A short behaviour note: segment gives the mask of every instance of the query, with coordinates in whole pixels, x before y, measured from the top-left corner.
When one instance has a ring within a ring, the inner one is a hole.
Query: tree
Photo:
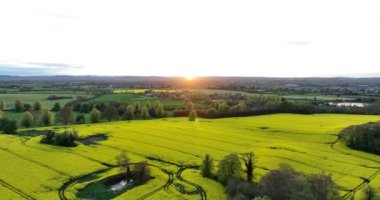
[[[25,127],[25,128],[29,128],[29,127],[33,126],[34,122],[34,118],[31,112],[27,111],[24,114],[24,115],[21,121],[21,125]]]
[[[111,122],[111,121],[119,116],[118,113],[118,112],[115,106],[111,105],[109,105],[106,110],[104,114],[107,119],[107,120]]]
[[[42,111],[41,122],[42,125],[47,126],[51,125],[52,123],[52,115],[50,111],[48,109],[44,108]]]
[[[232,111],[230,112],[236,113],[245,111],[247,107],[244,101],[240,101],[237,105],[233,106],[230,110]]]
[[[265,195],[269,197],[273,200],[293,200],[298,199],[302,200],[304,199],[313,200],[316,198],[312,194],[310,187],[306,179],[302,174],[298,173],[292,168],[288,165],[284,164],[281,164],[279,169],[272,170],[262,177],[259,183],[258,189],[260,195]]]
[[[214,167],[213,160],[209,154],[206,154],[204,160],[203,160],[201,165],[200,167],[201,173],[203,177],[211,178],[213,177],[213,173]]]
[[[128,158],[127,153],[126,151],[122,151],[117,157],[117,162],[120,167],[121,170],[124,174],[127,180],[131,180],[132,179],[132,175],[130,167],[130,159]]]
[[[23,101],[17,100],[15,102],[15,111],[18,112],[22,112],[24,109],[24,104],[21,102]]]
[[[3,111],[4,109],[4,101],[2,100],[0,100],[0,111]]]
[[[155,113],[156,117],[164,117],[165,115],[164,107],[163,104],[161,104],[158,100],[156,103],[155,109]]]
[[[189,117],[189,121],[196,121],[197,119],[197,114],[196,110],[192,110],[189,114],[188,119]]]
[[[251,182],[253,178],[254,161],[255,157],[255,156],[253,152],[246,152],[248,153],[243,153],[242,158],[244,162],[246,169],[247,181]]]
[[[61,110],[61,107],[59,102],[57,102],[53,105],[55,106],[50,110],[56,112],[57,112]]]
[[[134,118],[135,109],[133,105],[128,105],[126,110],[123,115],[123,119],[128,120],[130,120]]]
[[[100,116],[101,114],[99,110],[94,107],[91,111],[90,114],[90,121],[93,123],[98,123],[100,120]]]
[[[368,184],[364,189],[363,191],[365,200],[373,200],[375,196],[375,190],[372,186]]]
[[[322,174],[324,173],[320,173],[318,174],[312,174],[307,177],[307,180],[310,186],[311,191],[316,200],[339,199],[339,195],[338,193],[334,188],[334,183],[330,175]]]
[[[41,101],[36,101],[33,106],[33,108],[35,111],[39,111],[42,110],[42,106],[43,108]]]
[[[224,102],[220,104],[219,103],[218,112],[223,113],[227,113],[231,110],[230,109],[229,105],[225,102]]]
[[[151,118],[149,112],[148,108],[145,106],[144,105],[141,109],[141,111],[140,115],[141,119],[145,119],[143,120],[150,119]]]
[[[2,131],[7,134],[15,133],[15,131],[16,131],[18,127],[17,126],[17,121],[15,120],[11,120],[4,118],[2,119],[0,119],[0,131]]]
[[[73,110],[71,106],[67,106],[65,107],[58,112],[57,116],[57,120],[65,125],[66,125],[73,122],[74,120],[74,114]]]
[[[146,161],[141,161],[143,162],[139,162],[135,164],[134,163],[133,169],[135,180],[136,181],[139,183],[142,183],[148,180],[149,180],[150,176],[150,170],[148,165]]]
[[[84,114],[78,114],[76,117],[76,123],[78,124],[82,124],[86,123],[86,120]]]
[[[207,113],[206,113],[208,117],[212,117],[215,116],[217,112],[215,108],[211,108],[207,110]]]
[[[25,112],[26,111],[32,111],[32,106],[33,105],[29,104],[25,103],[27,104],[23,104],[23,109],[21,109]]]
[[[138,114],[140,112],[141,108],[140,103],[138,102],[134,102],[133,107],[134,105],[135,114]]]
[[[3,117],[3,113],[1,109],[0,110],[0,119],[4,118]]]
[[[227,199],[233,199],[233,200],[237,199],[248,200],[252,200],[256,195],[256,187],[254,183],[243,180],[237,177],[232,177],[234,178],[229,178],[225,187],[225,191],[227,194],[229,198]]]
[[[227,181],[229,179],[233,177],[239,177],[241,173],[242,169],[241,168],[241,163],[237,154],[232,154],[225,156],[219,163],[217,173],[218,179],[220,182],[225,184]]]

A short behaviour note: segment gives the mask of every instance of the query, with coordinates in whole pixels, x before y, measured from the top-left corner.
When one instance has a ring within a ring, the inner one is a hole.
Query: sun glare
[[[185,76],[184,78],[189,81],[196,79],[195,78],[195,76]]]

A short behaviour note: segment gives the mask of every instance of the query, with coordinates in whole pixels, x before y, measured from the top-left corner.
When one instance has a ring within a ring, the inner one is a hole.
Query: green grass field
[[[116,196],[116,199],[205,199],[226,199],[222,185],[212,180],[201,177],[198,170],[191,167],[199,164],[206,153],[211,154],[217,162],[224,156],[232,152],[241,153],[254,150],[257,158],[254,174],[257,181],[269,170],[277,168],[280,163],[288,163],[296,169],[305,173],[325,172],[331,174],[336,183],[341,195],[347,198],[351,195],[359,196],[367,178],[379,192],[380,186],[380,156],[349,149],[337,141],[337,135],[340,130],[350,125],[380,120],[380,116],[323,114],[313,115],[276,114],[263,116],[217,119],[200,119],[196,122],[190,122],[185,118],[171,118],[143,121],[137,120],[129,122],[123,121],[107,123],[69,126],[77,129],[82,137],[102,133],[108,135],[108,140],[89,146],[81,144],[74,148],[57,147],[38,143],[42,136],[33,137],[6,135],[0,135],[0,156],[2,160],[0,164],[0,192],[3,199],[12,199],[22,197],[29,199],[73,199],[79,197],[85,198],[100,187],[95,184],[106,177],[117,173],[115,157],[123,150],[127,151],[132,162],[147,160],[152,166],[152,175],[156,177],[143,185]],[[63,130],[63,126],[54,128]]]
[[[136,92],[137,93],[121,93],[107,94],[99,96],[91,100],[91,102],[95,103],[99,103],[120,102],[138,102],[142,105],[146,102],[150,102],[151,106],[152,105],[158,100],[164,105],[165,109],[170,111],[176,109],[174,108],[179,108],[183,107],[185,102],[180,100],[168,99],[154,97],[146,96]],[[205,105],[199,102],[194,102],[194,104],[197,108],[201,108],[205,106]]]
[[[72,91],[36,91],[34,92],[22,92],[12,93],[0,94],[0,100],[3,100],[5,105],[4,106],[4,110],[9,110],[14,108],[14,104],[16,100],[20,100],[24,103],[27,103],[33,105],[33,103],[37,101],[41,101],[43,105],[49,109],[51,109],[56,102],[58,102],[63,106],[70,101],[74,100],[78,96],[87,97],[91,97],[92,95],[87,94],[83,92],[77,92],[73,93]],[[74,99],[47,100],[46,98],[51,95],[64,96],[72,97]]]

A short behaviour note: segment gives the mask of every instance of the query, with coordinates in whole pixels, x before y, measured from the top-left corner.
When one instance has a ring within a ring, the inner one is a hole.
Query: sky
[[[380,1],[376,0],[260,0],[194,0],[188,1],[174,0],[7,0],[0,0],[0,75],[115,75],[164,76],[268,76],[272,77],[335,76],[380,76]]]

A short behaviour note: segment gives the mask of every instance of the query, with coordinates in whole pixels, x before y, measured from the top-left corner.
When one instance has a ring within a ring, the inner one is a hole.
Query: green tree
[[[237,154],[234,153],[226,156],[220,161],[218,166],[217,175],[218,179],[220,182],[225,184],[227,181],[229,179],[233,177],[240,177],[240,175],[242,171],[241,163],[239,158]]]
[[[0,100],[0,111],[3,111],[4,109],[4,101],[2,100]]]
[[[34,118],[31,112],[27,111],[24,114],[24,115],[21,121],[21,125],[27,128],[31,127],[32,125],[33,127],[34,122]]]
[[[2,131],[7,134],[15,133],[18,127],[17,126],[17,121],[15,120],[11,120],[4,118],[5,119],[0,119],[0,130],[4,130]]]
[[[189,121],[196,121],[197,119],[197,114],[196,110],[192,110],[189,114],[188,119],[189,117]]]
[[[279,169],[271,170],[261,178],[258,187],[259,192],[260,190],[260,195],[265,195],[269,197],[273,200],[301,200],[306,199],[311,200],[315,200],[309,185],[305,177],[301,174],[295,171],[293,168],[286,164],[281,164]]]
[[[43,105],[42,105],[41,101],[36,101],[33,106],[33,108],[35,111],[39,111],[42,110]]]
[[[135,109],[133,105],[128,105],[126,110],[123,115],[123,119],[128,120],[130,120],[134,118]]]
[[[48,109],[44,108],[42,111],[41,122],[42,125],[47,126],[51,125],[52,123],[52,115],[50,111]]]
[[[219,103],[218,112],[223,113],[228,113],[230,110],[230,108],[226,102],[224,102],[220,104]]]
[[[0,110],[0,119],[4,118],[3,117],[3,112],[4,111]]]
[[[146,120],[146,119],[150,119],[151,118],[149,112],[148,108],[145,106],[144,105],[141,109],[140,118]]]
[[[101,115],[100,111],[94,107],[91,111],[90,114],[90,119],[91,123],[98,123],[100,121],[100,117]]]
[[[76,123],[78,124],[82,124],[86,123],[85,115],[81,113],[82,114],[78,114],[76,117]]]
[[[119,115],[117,110],[115,106],[111,105],[109,105],[106,110],[104,114],[108,121],[112,121],[112,120],[117,118]]]
[[[61,110],[61,106],[59,102],[57,102],[53,105],[55,106],[50,110],[52,111],[57,112]]]
[[[203,177],[211,178],[213,177],[213,173],[214,167],[213,160],[209,154],[206,154],[204,159],[203,159],[202,163],[200,167],[201,173]]]
[[[71,106],[66,106],[57,113],[57,120],[63,124],[66,125],[73,122],[74,120],[74,114],[73,110]]]
[[[139,113],[141,109],[141,106],[139,102],[134,102],[134,103],[133,107],[134,105],[135,114]]]
[[[247,107],[244,101],[240,101],[237,105],[233,106],[230,110],[232,110],[230,111],[234,113],[243,112],[245,111]]]
[[[247,181],[251,182],[253,178],[253,174],[254,166],[255,156],[253,152],[246,152],[248,153],[243,153],[242,158],[242,159],[244,162],[245,168],[246,166],[246,171]]]
[[[23,101],[17,100],[15,102],[15,111],[18,112],[22,112],[24,109],[24,104],[21,102]]]
[[[334,183],[331,176],[321,173],[317,174],[312,174],[308,176],[307,175],[307,180],[310,186],[311,191],[316,200],[326,200],[339,199],[339,193],[334,188]]]
[[[127,180],[130,180],[132,177],[132,175],[130,167],[130,160],[128,156],[126,151],[122,151],[117,157],[116,159],[119,167],[120,167],[120,169],[125,176]]]
[[[165,115],[164,107],[163,104],[162,104],[158,101],[157,103],[156,101],[155,112],[156,117],[164,117]]]

